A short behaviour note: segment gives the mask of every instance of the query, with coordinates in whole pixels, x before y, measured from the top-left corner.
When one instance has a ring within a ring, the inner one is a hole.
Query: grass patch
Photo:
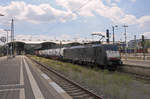
[[[134,99],[135,97],[130,98],[132,93],[133,92],[137,91],[138,92],[142,95],[148,95],[148,92],[146,91],[150,91],[150,90],[146,90],[142,88],[144,86],[142,85],[138,85],[138,86],[134,84],[134,79],[131,77],[130,76],[121,74],[117,72],[111,72],[107,70],[102,70],[98,68],[88,68],[81,66],[69,63],[62,62],[60,61],[43,58],[35,56],[30,56],[35,59],[41,62],[50,66],[56,70],[59,71],[70,78],[83,85],[86,85],[90,87],[91,89],[94,88],[98,94],[104,93],[105,96],[109,96],[110,98],[119,99]],[[133,88],[133,87],[137,87],[138,88]]]

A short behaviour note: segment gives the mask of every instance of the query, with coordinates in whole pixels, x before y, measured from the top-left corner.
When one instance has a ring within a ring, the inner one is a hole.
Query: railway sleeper
[[[65,89],[72,89],[74,90],[79,89],[73,86],[65,86],[61,85],[63,86],[59,85]]]
[[[60,81],[62,80],[58,81],[60,83],[64,85],[70,86],[73,85],[65,81]]]
[[[62,83],[67,83],[65,80],[57,76],[53,76],[53,77],[57,82]]]
[[[75,99],[88,99],[88,97],[93,97],[88,94],[87,94],[77,95],[79,94],[74,95],[70,94],[70,96],[71,96]]]
[[[58,82],[56,83],[66,86],[73,86],[73,85],[67,82],[62,82],[57,80],[54,82]]]
[[[81,89],[77,89],[73,90],[71,89],[67,89],[64,91],[71,92],[76,92],[83,91]]]
[[[76,90],[79,88],[73,87],[64,87],[62,86],[63,89],[67,89]]]
[[[89,94],[87,94],[87,93],[83,91],[81,91],[77,92],[73,93],[75,92],[66,92],[72,95],[73,96],[89,96]]]
[[[67,89],[77,89],[77,88],[73,86],[69,86],[60,85],[62,88]]]
[[[56,82],[61,83],[62,83],[66,82],[61,79],[57,77],[54,76],[50,78]]]
[[[89,98],[85,98],[88,99],[96,99],[93,97],[87,97]]]
[[[67,87],[72,88],[76,88],[76,86],[72,85],[73,84],[65,85],[60,83],[60,85],[62,85],[65,89],[66,87],[69,88]]]
[[[89,92],[84,91],[80,90],[82,91],[74,92],[68,92],[68,94],[74,98],[75,99],[99,99],[101,98],[97,98],[93,95],[88,93]],[[56,75],[54,74],[56,73],[50,73],[49,71],[49,74],[53,74],[49,77],[54,79],[51,80],[55,79],[56,80],[53,80],[58,82],[58,84],[62,84],[60,82],[64,81],[61,79],[60,81],[60,77]],[[81,89],[76,86],[72,85],[70,86],[65,86],[70,88],[66,88],[66,89],[70,89],[71,87],[73,88],[71,90],[75,89],[77,90]],[[48,66],[44,66],[45,68]],[[64,86],[63,84],[62,86]],[[65,90],[65,88],[63,89]],[[40,63],[40,65],[41,65],[41,64]],[[58,79],[56,79],[56,78],[57,78]],[[68,84],[69,84],[69,83],[68,82]],[[71,94],[69,94],[69,93],[70,93]]]
[[[55,79],[55,82],[59,83],[57,84],[68,85],[72,85],[66,82],[64,82],[60,80]]]

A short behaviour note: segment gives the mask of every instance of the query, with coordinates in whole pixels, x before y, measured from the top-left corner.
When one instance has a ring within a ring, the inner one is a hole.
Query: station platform
[[[7,57],[1,57],[0,60],[0,99],[71,99],[67,93],[61,89],[61,87],[51,80],[47,75],[42,72],[27,59],[27,57],[23,56],[16,56],[15,58],[7,59]],[[69,97],[65,97],[64,94],[67,96]]]

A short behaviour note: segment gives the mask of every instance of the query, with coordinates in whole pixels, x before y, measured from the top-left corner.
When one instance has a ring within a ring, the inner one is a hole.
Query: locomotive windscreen
[[[118,50],[118,46],[116,45],[103,45],[105,50],[119,51]]]

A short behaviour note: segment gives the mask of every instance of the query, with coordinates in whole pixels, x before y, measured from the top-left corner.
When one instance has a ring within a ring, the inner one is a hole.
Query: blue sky
[[[80,40],[87,39],[91,39],[91,32],[101,32],[104,36],[107,28],[112,33],[112,25],[118,25],[115,31],[115,37],[117,41],[120,40],[124,41],[124,28],[122,27],[124,24],[128,25],[127,31],[128,35],[128,40],[134,39],[134,35],[137,35],[137,38],[140,38],[143,33],[147,37],[145,38],[150,38],[150,6],[149,8],[150,0],[1,0],[0,5],[0,12],[6,15],[0,18],[0,32],[3,32],[3,29],[10,28],[9,21],[13,17],[15,21],[15,31],[16,39],[28,39],[32,37],[32,39],[36,39],[40,38],[41,40],[58,39],[62,40],[71,39],[71,40],[76,38]],[[81,8],[79,7],[84,6]]]

